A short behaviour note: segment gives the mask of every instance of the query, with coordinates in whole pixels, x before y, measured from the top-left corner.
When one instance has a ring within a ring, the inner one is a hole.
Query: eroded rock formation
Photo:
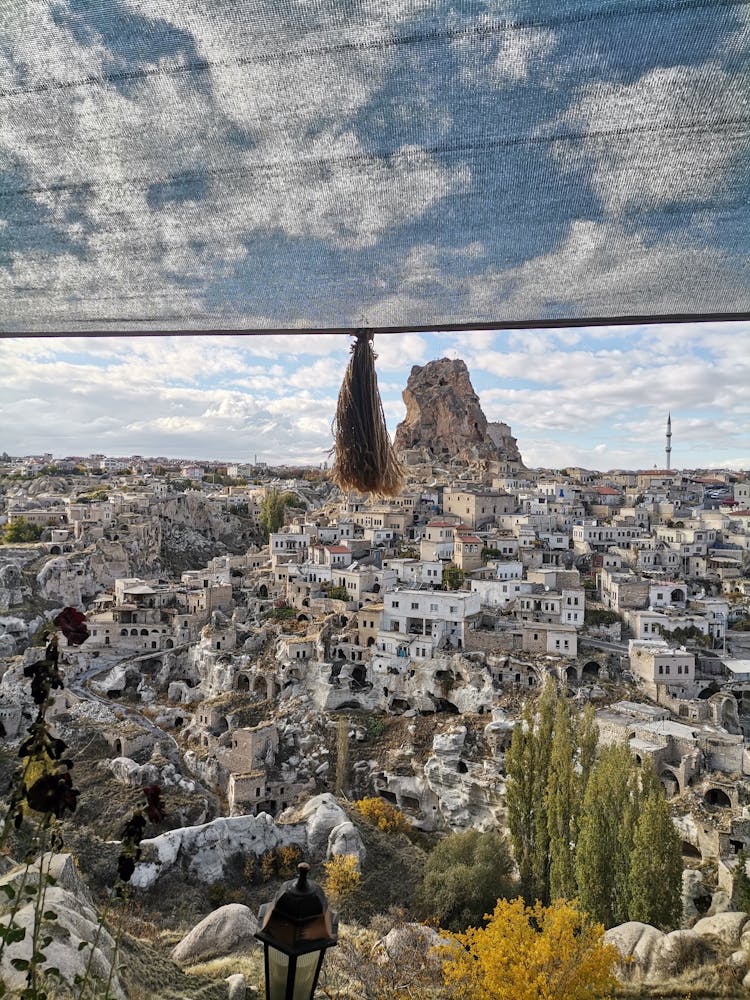
[[[407,409],[406,416],[396,431],[394,446],[408,466],[422,463],[439,464],[460,463],[468,466],[477,462],[519,467],[523,464],[516,442],[507,424],[488,422],[473,387],[464,361],[445,358],[412,368],[403,397]]]

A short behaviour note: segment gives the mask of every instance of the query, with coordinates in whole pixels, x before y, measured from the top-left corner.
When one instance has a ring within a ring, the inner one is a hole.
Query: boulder
[[[693,930],[680,929],[664,934],[654,950],[649,981],[653,983],[661,983],[664,979],[679,975],[688,968],[702,964],[712,956],[712,950],[705,939]]]
[[[378,942],[375,949],[375,957],[381,964],[390,963],[397,965],[414,962],[415,955],[429,967],[438,970],[443,962],[438,949],[457,944],[454,940],[441,935],[433,928],[418,923],[408,923],[391,929],[387,935]]]
[[[348,817],[333,795],[327,792],[309,799],[299,812],[300,819],[305,822],[306,826],[308,850],[312,856],[322,857],[327,853],[329,835],[334,828],[348,821]]]
[[[697,922],[692,929],[697,934],[704,938],[710,939],[724,947],[734,950],[739,948],[744,935],[743,931],[748,922],[748,914],[740,911],[726,911],[713,915],[704,917]]]
[[[733,909],[731,894],[723,889],[719,889],[711,895],[711,903],[706,915],[711,916],[730,911]]]
[[[141,844],[143,859],[136,866],[130,884],[136,888],[150,888],[163,873],[169,870],[179,861],[191,876],[202,882],[211,883],[222,880],[234,860],[252,854],[258,857],[279,846],[293,844],[303,846],[305,842],[305,827],[297,824],[277,825],[267,813],[261,813],[256,816],[221,817],[205,824],[175,829],[157,837],[143,840]]]
[[[226,980],[228,988],[228,1000],[246,1000],[246,984],[244,975],[238,973],[230,976]]]
[[[116,950],[113,938],[105,927],[99,927],[99,918],[91,903],[90,896],[80,879],[71,855],[45,855],[43,861],[44,869],[56,882],[45,889],[44,910],[55,914],[56,918],[42,923],[43,936],[51,939],[40,948],[45,957],[42,968],[57,968],[64,982],[73,990],[75,978],[84,976],[90,959],[90,983],[105,983],[111,978],[110,995],[118,999],[126,997],[112,963],[116,961]],[[15,968],[13,960],[28,960],[32,949],[36,897],[18,908],[13,918],[16,925],[26,930],[24,938],[5,947],[0,965],[0,979],[10,995],[19,995],[26,985],[26,973]],[[19,890],[22,882],[28,882],[25,866],[17,866],[0,877],[0,884]],[[8,925],[13,902],[4,892],[0,894],[0,924]],[[39,869],[39,861],[30,867],[31,879]],[[91,947],[95,939],[98,944],[92,954]]]
[[[332,829],[329,835],[326,855],[329,859],[336,855],[352,855],[356,857],[360,870],[366,856],[366,849],[359,832],[357,828],[351,821],[347,820]]]
[[[691,924],[707,912],[711,902],[711,894],[705,885],[702,872],[695,869],[685,869],[682,875],[682,889],[681,893],[684,924]]]
[[[186,966],[239,951],[246,951],[258,943],[253,936],[258,928],[257,919],[251,910],[243,904],[233,903],[218,908],[197,924],[175,947],[171,953],[172,961],[181,966]]]
[[[662,932],[650,925],[641,922],[631,921],[606,930],[604,937],[605,942],[616,947],[621,957],[617,976],[623,981],[632,980],[641,981],[651,977],[654,955],[664,936]]]

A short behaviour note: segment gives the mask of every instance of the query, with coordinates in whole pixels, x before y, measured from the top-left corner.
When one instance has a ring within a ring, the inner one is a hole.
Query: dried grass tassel
[[[332,479],[341,490],[355,489],[361,492],[392,496],[400,492],[403,481],[403,471],[394,451],[388,433],[374,363],[377,356],[372,346],[373,336],[372,331],[357,331],[349,363],[340,392],[333,426],[334,442],[334,462],[331,472]]]

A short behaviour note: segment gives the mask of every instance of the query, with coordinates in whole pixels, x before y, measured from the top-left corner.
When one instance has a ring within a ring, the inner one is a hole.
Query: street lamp
[[[301,862],[298,866],[298,878],[285,883],[271,902],[262,905],[259,911],[259,929],[255,935],[264,945],[266,1000],[312,1000],[326,949],[337,944],[338,917],[330,910],[325,894],[319,886],[308,881],[309,865]]]

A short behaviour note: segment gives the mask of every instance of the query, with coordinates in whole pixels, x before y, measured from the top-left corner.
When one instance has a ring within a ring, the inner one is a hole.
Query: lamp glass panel
[[[289,968],[289,956],[270,946],[268,948],[269,994],[270,1000],[286,1000],[286,987]],[[297,960],[294,990],[292,996],[293,1000],[310,1000],[316,970],[320,952],[316,951],[299,956]]]

